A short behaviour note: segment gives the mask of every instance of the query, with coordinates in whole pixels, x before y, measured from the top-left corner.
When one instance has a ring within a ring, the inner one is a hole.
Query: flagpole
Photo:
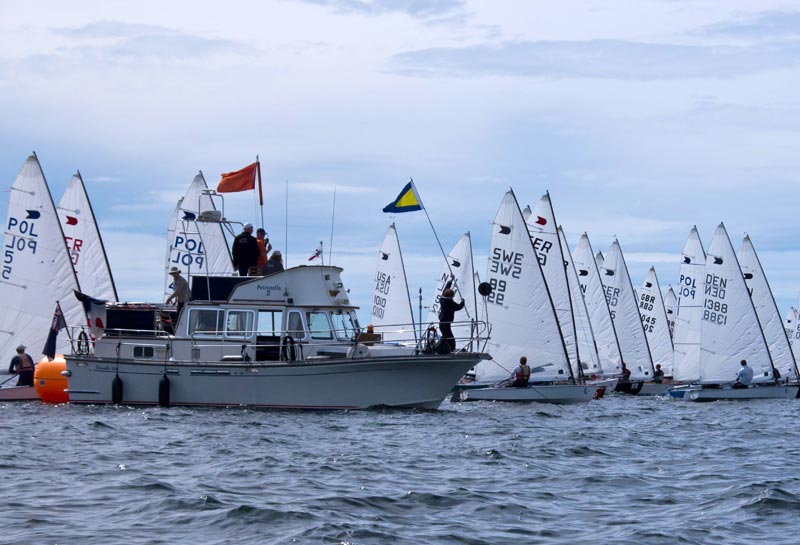
[[[259,195],[260,213],[261,221],[261,227],[264,228],[264,212],[263,207],[264,201],[263,201],[262,178],[261,167],[260,162],[258,154],[256,158],[257,168],[258,181]]]
[[[332,261],[332,248],[334,229],[335,212],[337,187],[335,185],[334,187],[333,204],[332,208],[331,231],[329,249],[329,263],[333,262]],[[324,264],[324,258],[323,260],[323,266]]]
[[[437,233],[425,206],[420,206],[425,213],[428,220],[435,238],[439,247],[446,264],[452,278],[453,274],[449,261],[441,243]],[[413,185],[413,178],[410,178],[413,187],[415,188],[415,185]],[[417,197],[421,202],[421,199],[417,193]]]

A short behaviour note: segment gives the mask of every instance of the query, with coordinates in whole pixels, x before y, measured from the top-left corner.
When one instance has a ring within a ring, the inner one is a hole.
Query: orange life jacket
[[[520,371],[516,372],[515,379],[518,381],[525,381],[525,382],[529,381],[530,375],[530,367],[526,364],[520,364]]]

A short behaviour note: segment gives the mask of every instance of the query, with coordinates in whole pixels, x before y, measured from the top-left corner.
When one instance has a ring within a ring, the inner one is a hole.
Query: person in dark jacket
[[[455,350],[456,346],[456,341],[451,326],[455,316],[455,312],[463,309],[465,305],[464,299],[462,297],[459,303],[455,303],[454,299],[455,293],[450,287],[452,284],[452,278],[446,285],[440,300],[439,323],[441,336],[450,347],[451,351]]]
[[[34,372],[34,363],[31,357],[25,353],[26,347],[23,345],[19,345],[16,350],[17,354],[12,359],[8,371],[11,374],[18,374],[17,386],[33,386]]]
[[[245,223],[243,232],[236,236],[233,242],[232,253],[234,266],[238,271],[240,276],[249,276],[251,267],[256,267],[260,254],[260,250],[256,239],[252,236],[253,226],[251,223]]]

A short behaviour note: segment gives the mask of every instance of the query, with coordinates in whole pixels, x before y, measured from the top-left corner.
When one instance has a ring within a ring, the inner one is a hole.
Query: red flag
[[[217,188],[218,193],[247,191],[255,189],[255,176],[258,163],[254,163],[237,171],[222,174],[222,176]]]

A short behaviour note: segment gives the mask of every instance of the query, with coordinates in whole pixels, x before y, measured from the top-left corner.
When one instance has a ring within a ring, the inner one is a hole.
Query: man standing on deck
[[[251,267],[256,267],[260,253],[259,247],[256,240],[252,235],[254,225],[245,222],[243,232],[236,236],[233,242],[232,253],[234,266],[238,271],[240,276],[250,276],[250,271]]]
[[[748,385],[752,382],[753,376],[753,370],[747,364],[746,360],[742,359],[741,362],[741,368],[737,371],[736,381],[732,387],[736,389],[743,389],[748,388]]]
[[[17,383],[17,386],[33,386],[34,370],[34,363],[31,357],[25,353],[26,347],[23,345],[19,345],[16,350],[17,354],[12,358],[8,372],[11,374],[18,374],[19,376]]]
[[[190,289],[187,280],[180,275],[181,271],[178,267],[174,266],[170,268],[169,274],[172,276],[173,292],[166,300],[166,304],[170,304],[173,300],[176,304],[178,317],[179,316],[183,308],[190,298]]]
[[[459,304],[454,302],[455,292],[450,288],[454,280],[454,276],[452,274],[450,279],[446,284],[440,298],[439,323],[441,335],[444,340],[448,345],[452,353],[456,348],[456,341],[452,329],[452,323],[455,317],[455,313],[463,309],[465,305],[465,301],[462,297]]]

